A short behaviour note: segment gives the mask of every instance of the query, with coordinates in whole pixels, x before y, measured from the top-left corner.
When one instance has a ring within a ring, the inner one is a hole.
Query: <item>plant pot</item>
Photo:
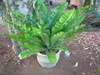
[[[39,63],[42,67],[48,68],[52,68],[52,67],[56,66],[57,62],[58,62],[61,51],[59,50],[56,54],[56,58],[57,58],[56,62],[53,64],[51,64],[49,60],[48,59],[48,58],[45,54],[37,53],[37,59]]]

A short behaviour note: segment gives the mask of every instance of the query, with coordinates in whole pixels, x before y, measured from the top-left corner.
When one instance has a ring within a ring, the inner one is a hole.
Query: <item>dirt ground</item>
[[[50,69],[48,69],[41,67],[38,63],[35,55],[32,56],[26,59],[20,60],[22,61],[17,60],[17,55],[13,52],[12,47],[12,43],[10,37],[8,37],[2,34],[0,34],[0,75],[100,75],[100,53],[95,51],[96,50],[84,50],[83,47],[81,47],[76,41],[75,43],[68,46],[67,45],[67,43],[64,44],[69,50],[71,53],[71,54],[68,58],[62,51],[60,59],[56,66]],[[4,25],[1,19],[0,20],[0,33],[4,32],[8,33],[8,31],[6,27]]]

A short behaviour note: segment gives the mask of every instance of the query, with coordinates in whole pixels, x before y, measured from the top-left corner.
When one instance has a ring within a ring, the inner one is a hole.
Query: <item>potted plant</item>
[[[17,31],[17,33],[11,33],[9,34],[12,38],[21,42],[20,45],[24,50],[23,51],[19,53],[19,58],[22,59],[30,56],[34,54],[37,54],[37,59],[41,66],[48,68],[55,66],[59,59],[59,55],[61,52],[62,51],[68,52],[68,49],[61,45],[65,42],[65,39],[71,37],[75,35],[77,31],[84,27],[84,24],[80,25],[83,20],[86,17],[82,15],[82,11],[83,12],[85,8],[82,8],[79,10],[72,9],[72,10],[65,12],[66,6],[67,8],[67,2],[65,2],[56,7],[52,12],[51,9],[45,6],[46,5],[42,2],[37,2],[39,1],[37,0],[35,8],[32,9],[32,14],[25,15],[21,13],[17,12],[13,12],[11,18],[12,16],[14,20],[12,21],[6,20],[10,27],[14,26],[14,27]],[[39,0],[40,1],[42,0]]]

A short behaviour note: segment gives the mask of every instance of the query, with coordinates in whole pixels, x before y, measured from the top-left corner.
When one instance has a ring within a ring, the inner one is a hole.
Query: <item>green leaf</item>
[[[65,33],[64,32],[60,32],[58,33],[53,35],[50,40],[51,44],[51,46],[55,46],[58,42],[62,42],[63,41],[65,37]]]
[[[71,20],[71,19],[73,15],[75,10],[73,10],[75,9],[71,10],[62,15],[60,19],[54,26],[52,29],[52,35],[56,33],[61,31],[65,31],[67,29],[63,29],[66,28],[66,24],[70,23],[67,21]]]
[[[30,34],[26,33],[25,35],[24,33],[26,40],[28,38],[29,39],[31,37]]]
[[[25,17],[25,15],[20,12],[12,12],[14,18],[19,21],[23,21]]]
[[[35,5],[35,9],[37,17],[40,17],[41,15],[42,10],[43,11],[44,8],[45,10],[45,5],[44,7],[43,3],[44,5],[43,0],[36,0]]]
[[[49,47],[50,44],[49,37],[46,33],[42,33],[42,40],[47,47]]]
[[[27,43],[23,43],[21,46],[24,48],[30,48],[30,44]]]
[[[14,27],[20,28],[21,26],[22,25],[15,22],[12,22],[8,20],[4,21],[10,25],[14,25]]]
[[[9,36],[16,40],[20,41],[22,41],[20,42],[25,41],[25,36],[23,34],[19,33],[16,34],[10,33]]]
[[[75,26],[75,33],[78,29],[79,31],[80,26]]]
[[[59,21],[60,22],[62,23],[63,21],[65,25],[69,20],[70,20],[73,15],[75,11],[75,9],[71,10],[62,15]]]
[[[66,37],[71,37],[75,35],[75,33],[74,29],[70,29],[67,33],[66,31]]]
[[[50,63],[54,64],[56,61],[56,53],[52,50],[48,51],[46,51],[46,54],[50,62]]]
[[[45,24],[43,19],[41,17],[40,22],[40,24]]]
[[[27,42],[30,44],[35,45],[41,47],[42,44],[43,46],[43,42],[42,42],[40,38],[39,40],[39,38],[34,36],[33,38],[28,40]]]
[[[45,24],[48,24],[49,21],[47,20],[50,18],[51,12],[50,8],[45,8],[47,9],[43,9],[42,14],[43,12],[42,16],[42,20],[43,19]]]
[[[62,46],[58,46],[57,48],[54,49],[65,51],[67,51],[69,50],[65,47],[61,45]]]
[[[32,14],[34,19],[38,19],[37,18],[36,12],[34,8],[32,8]]]
[[[74,19],[73,17],[74,21],[73,26],[75,27],[76,26],[80,26],[81,22],[84,20],[85,16],[79,16],[78,14],[76,15],[75,15]],[[78,16],[80,17],[77,17]]]
[[[56,7],[50,16],[48,24],[48,28],[52,28],[52,27],[56,22],[58,20],[59,16],[63,11],[64,13],[64,11],[66,8],[68,3],[66,2],[63,3]]]
[[[37,49],[34,49],[30,50],[24,50],[19,54],[19,58],[22,59],[27,58],[28,57],[41,51],[42,50]]]
[[[80,14],[79,15],[84,13],[84,11],[85,13],[87,9],[88,11],[89,6],[85,6],[83,7],[82,7],[78,10],[77,10]]]
[[[20,12],[12,12],[13,15],[20,17],[25,17],[25,15]]]
[[[32,28],[32,33],[37,36],[41,35],[42,32],[41,29],[40,29],[33,27]]]
[[[18,35],[16,34],[10,33],[10,35],[13,39],[18,40]]]
[[[31,44],[26,42],[27,43],[23,43],[20,45],[24,48],[31,50],[33,49],[38,50],[43,50],[43,47],[39,45],[33,44],[35,43]]]
[[[48,29],[47,28],[47,24],[38,24],[39,29],[41,29],[41,31]]]

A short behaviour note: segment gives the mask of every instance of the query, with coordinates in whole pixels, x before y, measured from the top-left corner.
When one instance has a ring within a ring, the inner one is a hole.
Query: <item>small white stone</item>
[[[90,61],[90,66],[92,66],[92,63]]]
[[[73,64],[74,67],[78,67],[79,63],[77,61],[74,66]]]
[[[3,38],[5,39],[5,35]]]
[[[7,47],[10,47],[8,44]]]

